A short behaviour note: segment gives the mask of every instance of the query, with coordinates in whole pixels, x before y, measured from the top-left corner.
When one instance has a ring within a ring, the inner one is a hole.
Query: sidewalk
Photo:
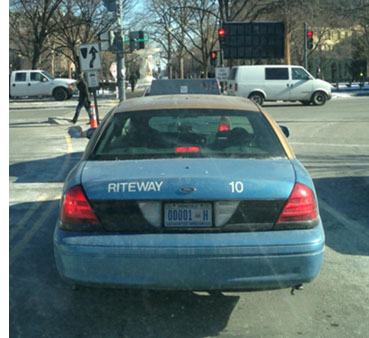
[[[332,88],[332,92],[333,98],[336,97],[360,96],[369,96],[369,83],[365,83],[364,86],[360,87],[359,83],[352,83],[351,85],[347,83],[340,83],[339,82],[338,87],[334,86]]]

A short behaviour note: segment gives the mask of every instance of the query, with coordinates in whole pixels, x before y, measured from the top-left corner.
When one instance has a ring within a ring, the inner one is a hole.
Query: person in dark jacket
[[[86,107],[85,108],[88,114],[90,122],[91,122],[91,100],[88,86],[86,81],[84,78],[83,73],[81,73],[78,78],[77,83],[77,87],[79,91],[79,95],[78,104],[76,108],[75,114],[71,122],[76,123],[78,119],[82,107]]]
[[[131,86],[131,91],[134,92],[137,80],[137,76],[135,72],[131,72],[131,74],[129,78],[129,79]]]

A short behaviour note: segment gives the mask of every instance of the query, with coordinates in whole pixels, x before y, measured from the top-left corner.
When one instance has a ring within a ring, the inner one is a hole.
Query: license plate
[[[164,220],[164,227],[177,227],[181,228],[194,227],[212,227],[212,207],[211,203],[166,203],[164,207],[164,211],[165,215]]]

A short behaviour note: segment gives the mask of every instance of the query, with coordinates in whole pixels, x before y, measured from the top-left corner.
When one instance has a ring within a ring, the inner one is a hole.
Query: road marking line
[[[72,144],[71,137],[67,134],[65,135],[64,135],[66,143],[67,143],[67,152],[70,153],[72,152]]]
[[[42,214],[40,218],[27,230],[23,238],[11,249],[9,259],[9,264],[12,265],[17,258],[24,250],[26,246],[42,226],[46,219],[58,206],[51,203],[45,210]],[[66,159],[60,169],[60,177],[64,174],[65,169],[69,164],[71,156],[67,155],[73,151],[71,139],[69,135],[64,135],[65,140],[67,145],[67,154]],[[34,206],[29,209],[26,214],[21,221],[27,223],[30,219],[41,207],[44,203],[40,203],[38,206]],[[59,200],[61,198],[61,194],[57,194],[51,201]],[[37,202],[44,202],[48,199],[43,195]],[[11,236],[14,238],[18,231]]]
[[[12,231],[10,241],[14,239],[14,237],[18,234],[22,227],[24,227],[33,215],[41,206],[42,205],[37,203],[46,201],[47,197],[46,194],[44,194],[35,202],[38,204],[33,204],[27,211],[18,223],[17,221],[16,225],[19,227],[16,229],[15,229]]]
[[[58,206],[51,203],[45,210],[41,216],[30,228],[26,233],[24,237],[18,242],[10,252],[9,263],[11,266],[17,258],[24,250],[26,246],[30,241],[43,225],[47,217],[51,216],[50,215]],[[57,200],[57,198],[61,195],[57,195],[53,200]]]

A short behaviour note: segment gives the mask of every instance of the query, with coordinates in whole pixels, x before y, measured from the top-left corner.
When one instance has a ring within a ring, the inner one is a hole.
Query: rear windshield
[[[139,111],[114,114],[107,124],[97,144],[88,159],[92,160],[141,159],[160,158],[192,157],[221,158],[258,158],[285,157],[284,151],[270,125],[260,113],[246,111],[197,109],[175,109],[173,110],[165,110]]]

